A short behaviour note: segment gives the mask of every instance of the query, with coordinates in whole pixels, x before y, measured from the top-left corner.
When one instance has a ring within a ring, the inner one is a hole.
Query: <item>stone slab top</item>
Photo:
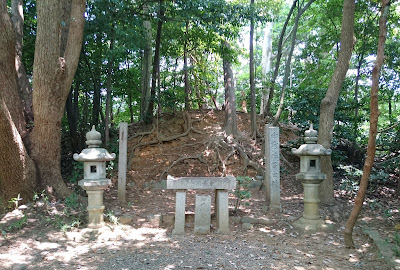
[[[172,176],[168,175],[167,178],[167,189],[236,189],[236,179],[233,175],[228,175],[224,177],[184,177],[176,178]]]

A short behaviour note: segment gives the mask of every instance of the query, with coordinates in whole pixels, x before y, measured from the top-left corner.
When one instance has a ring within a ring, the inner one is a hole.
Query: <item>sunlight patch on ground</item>
[[[0,259],[2,267],[9,268],[16,264],[26,264],[32,261],[34,257],[30,256],[26,256],[22,255],[18,252],[15,254],[11,253],[13,254],[8,253],[0,254]]]

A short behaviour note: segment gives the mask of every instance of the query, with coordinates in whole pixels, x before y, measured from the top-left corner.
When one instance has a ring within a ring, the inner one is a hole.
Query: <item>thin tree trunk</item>
[[[359,83],[361,75],[361,67],[364,57],[364,53],[362,52],[358,57],[357,73],[355,81],[354,96],[355,110],[354,129],[354,136],[356,136],[358,132],[358,124],[359,108],[358,97]]]
[[[224,129],[227,135],[238,136],[237,125],[236,104],[236,100],[234,82],[233,73],[231,65],[231,61],[230,56],[228,52],[230,49],[230,44],[226,40],[223,45],[225,48],[225,52],[223,56],[224,86],[225,84],[225,116]]]
[[[251,135],[253,139],[256,139],[257,135],[257,130],[256,109],[256,95],[255,84],[254,63],[254,50],[253,46],[254,32],[254,23],[253,19],[251,19],[250,24],[250,32],[249,49],[250,53],[249,66],[250,87],[251,103]],[[251,0],[250,3],[251,8],[255,7],[254,6],[254,0]]]
[[[149,106],[151,94],[150,82],[151,78],[152,47],[152,33],[151,22],[148,20],[143,20],[144,41],[144,45],[142,62],[141,79],[141,95],[140,116],[140,120],[144,121],[145,116],[146,116],[149,109]],[[147,15],[148,11],[148,6],[145,4],[143,8],[143,13]]]
[[[24,108],[24,113],[26,122],[31,125],[33,121],[32,95],[32,88],[27,76],[25,68],[22,62],[23,38],[24,15],[23,12],[23,0],[12,0],[12,20],[15,32],[16,42],[16,49],[15,62],[18,79],[18,88],[19,92]]]
[[[319,130],[318,143],[322,145],[326,148],[330,148],[333,134],[334,114],[337,102],[344,79],[347,72],[355,40],[353,37],[354,35],[354,22],[355,0],[344,0],[340,41],[341,47],[338,58],[338,60],[325,96],[321,102],[320,107]],[[321,156],[321,170],[326,176],[326,180],[323,181],[320,187],[320,197],[322,203],[331,204],[334,202],[333,176],[332,162],[330,156]]]
[[[151,96],[149,105],[149,109],[145,119],[146,122],[151,122],[153,121],[153,117],[154,105],[156,96],[157,80],[159,76],[160,54],[161,41],[162,27],[164,20],[164,0],[159,0],[159,4],[160,8],[158,15],[158,22],[156,38],[155,43],[155,48],[153,64],[153,69],[151,83]]]
[[[381,15],[379,21],[379,36],[376,60],[372,72],[372,81],[370,103],[370,127],[367,151],[367,157],[364,165],[363,174],[360,181],[360,186],[355,201],[354,206],[346,223],[344,233],[344,240],[347,248],[355,248],[352,237],[353,229],[356,222],[361,211],[369,181],[371,170],[374,162],[376,147],[376,141],[378,118],[379,116],[378,99],[379,82],[380,72],[384,59],[384,50],[387,31],[386,24],[389,11],[390,0],[382,0]]]
[[[108,62],[107,75],[107,91],[106,98],[105,119],[105,139],[104,143],[105,147],[107,147],[109,143],[109,136],[110,120],[112,117],[111,95],[112,90],[111,87],[112,82],[113,64],[113,55],[114,37],[113,39],[114,33],[114,29],[112,29],[111,32],[110,47],[109,45],[110,54],[110,58]]]
[[[71,140],[71,143],[72,149],[74,153],[80,150],[79,148],[78,127],[78,123],[79,107],[75,105],[76,100],[74,99],[76,91],[77,92],[79,92],[79,88],[80,84],[81,83],[77,82],[75,84],[75,89],[71,87],[71,90],[69,94],[67,99],[65,108],[69,127],[69,132]],[[78,109],[78,111],[75,110]]]
[[[270,114],[270,110],[271,104],[274,94],[275,83],[278,76],[281,57],[282,55],[283,41],[287,26],[298,1],[299,0],[294,0],[283,27],[280,36],[278,44],[277,60],[276,61],[273,77],[272,76],[269,92],[268,100],[266,104],[265,103],[264,113],[264,117],[265,117]]]
[[[185,92],[185,109],[186,111],[190,110],[190,102],[189,98],[190,92],[189,78],[188,69],[188,59],[187,55],[188,39],[188,29],[189,23],[187,20],[185,27],[185,33],[184,52],[184,72]]]
[[[264,42],[262,54],[262,74],[263,88],[261,101],[260,112],[261,115],[264,115],[264,111],[267,103],[268,103],[269,93],[268,80],[269,74],[271,70],[272,50],[273,30],[272,32],[273,26],[273,22],[268,22],[265,28],[264,33]]]
[[[276,113],[274,117],[273,125],[276,126],[278,125],[281,114],[283,110],[284,104],[284,99],[286,88],[288,81],[291,69],[291,61],[296,41],[297,32],[300,18],[302,15],[309,7],[316,0],[309,0],[305,6],[303,8],[299,9],[295,19],[295,23],[293,28],[292,35],[291,46],[290,51],[287,57],[285,68],[285,72],[282,85],[281,95],[280,100],[280,104]]]

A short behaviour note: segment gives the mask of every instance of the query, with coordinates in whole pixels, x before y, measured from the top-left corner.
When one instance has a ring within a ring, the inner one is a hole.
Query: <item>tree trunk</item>
[[[287,57],[285,68],[285,72],[283,80],[281,93],[280,102],[278,109],[274,117],[273,125],[277,127],[284,105],[284,100],[285,92],[289,77],[291,70],[291,61],[296,41],[297,32],[300,18],[302,15],[309,7],[315,0],[309,0],[305,6],[303,8],[299,9],[295,19],[295,23],[292,31],[292,35],[291,46],[290,51]]]
[[[359,55],[360,58],[358,62],[356,79],[355,80],[354,97],[355,111],[354,124],[353,122],[354,128],[354,136],[356,137],[358,133],[358,125],[359,107],[358,98],[359,82],[361,74],[361,66],[363,59],[363,55]]]
[[[263,88],[261,101],[260,112],[261,115],[265,115],[264,114],[265,107],[268,102],[269,93],[268,80],[269,74],[271,70],[272,50],[273,30],[272,32],[273,26],[273,22],[268,22],[265,28],[264,33],[264,42],[262,54],[262,74]]]
[[[0,1],[0,41],[0,120],[0,204],[6,205],[9,200],[18,196],[18,193],[24,199],[30,199],[36,184],[36,170],[33,161],[29,156],[22,140],[21,134],[25,134],[26,130],[25,119],[23,113],[23,106],[18,91],[17,75],[15,63],[16,52],[15,41],[15,34],[7,8],[6,1]]]
[[[15,63],[17,72],[18,80],[17,79],[19,92],[24,108],[24,113],[26,122],[30,125],[32,125],[33,119],[32,96],[32,88],[27,76],[25,68],[22,62],[23,38],[24,15],[23,12],[23,0],[12,0],[12,20],[15,32],[16,39],[16,43],[15,50],[16,48]]]
[[[299,0],[294,0],[283,27],[280,36],[278,44],[277,58],[276,62],[273,76],[271,80],[271,84],[270,86],[268,100],[264,108],[264,117],[265,117],[270,114],[270,110],[271,104],[274,94],[275,83],[278,76],[279,71],[279,67],[282,54],[283,42],[284,37],[288,23],[289,23],[291,16],[295,8],[298,1]]]
[[[141,79],[141,93],[140,116],[140,120],[144,121],[149,109],[150,97],[151,97],[150,78],[151,74],[152,54],[152,33],[151,22],[148,20],[143,20],[144,41],[144,45],[142,62]],[[143,13],[147,15],[148,13],[148,6],[145,4],[143,8]]]
[[[251,19],[250,26],[250,32],[249,49],[250,53],[249,66],[250,87],[251,103],[251,135],[253,139],[256,139],[257,135],[257,131],[256,110],[256,100],[255,85],[254,64],[254,50],[253,45],[254,27],[254,23],[253,19]],[[255,7],[254,6],[254,0],[251,0],[250,3],[251,8]]]
[[[334,113],[342,85],[349,66],[349,64],[355,40],[353,37],[354,33],[354,22],[355,0],[344,0],[343,9],[341,33],[340,41],[341,47],[338,58],[338,61],[334,71],[328,88],[325,96],[321,102],[320,107],[319,132],[318,143],[322,145],[326,148],[330,148],[333,135]],[[334,202],[333,173],[331,158],[330,156],[321,156],[321,171],[326,174],[326,180],[323,181],[320,187],[320,197],[322,203],[331,204]]]
[[[68,1],[63,1],[63,7],[60,6],[62,2],[47,0],[37,1],[37,33],[35,47],[35,53],[33,73],[33,105],[35,120],[35,125],[32,132],[32,156],[37,166],[39,177],[39,184],[50,193],[58,197],[68,196],[72,192],[67,187],[61,176],[60,162],[61,158],[61,136],[60,131],[62,118],[66,101],[78,63],[83,36],[85,0],[71,0],[68,12],[63,8],[68,5]],[[61,27],[60,20],[63,12],[69,13],[67,29]],[[66,38],[61,38],[67,31]],[[59,44],[61,39],[63,43]]]
[[[369,181],[371,170],[374,162],[376,147],[376,140],[378,119],[379,115],[378,100],[379,83],[380,71],[384,61],[384,49],[387,31],[386,26],[387,18],[389,10],[390,0],[382,0],[381,15],[379,21],[379,36],[376,60],[372,72],[372,81],[370,103],[370,127],[367,150],[367,157],[364,164],[363,173],[360,182],[360,186],[355,201],[354,206],[346,223],[344,233],[344,240],[347,248],[355,248],[352,236],[353,229],[361,211]]]
[[[184,73],[185,91],[185,109],[187,112],[190,108],[190,102],[189,98],[190,90],[189,80],[188,67],[187,50],[188,38],[188,27],[189,23],[187,21],[185,27],[185,33],[184,52]]]
[[[69,131],[71,143],[72,150],[74,153],[80,151],[80,141],[78,129],[79,106],[76,104],[78,100],[76,98],[78,95],[79,90],[80,82],[76,82],[75,85],[75,89],[71,87],[71,90],[68,96],[65,109],[67,117],[69,127]]]
[[[160,54],[161,41],[162,27],[164,20],[164,0],[159,0],[159,4],[160,8],[158,16],[158,22],[156,38],[155,43],[155,50],[153,64],[153,69],[151,83],[151,96],[149,105],[149,109],[145,118],[146,123],[147,122],[151,122],[153,121],[153,117],[154,105],[156,96],[157,80],[159,76]]]
[[[237,125],[236,104],[236,100],[234,82],[233,73],[231,63],[230,55],[228,52],[230,49],[230,44],[226,40],[223,45],[225,52],[223,58],[224,83],[225,89],[225,101],[224,105],[225,109],[225,117],[224,128],[225,132],[228,136],[232,135],[233,137],[238,135]]]
[[[112,91],[111,86],[112,82],[113,64],[113,55],[114,37],[113,39],[114,33],[114,29],[112,29],[111,32],[110,36],[111,36],[109,49],[110,51],[110,56],[108,61],[107,76],[107,91],[106,98],[105,119],[105,139],[104,143],[105,147],[107,147],[109,143],[109,130],[111,121],[110,120],[112,117],[111,94]]]

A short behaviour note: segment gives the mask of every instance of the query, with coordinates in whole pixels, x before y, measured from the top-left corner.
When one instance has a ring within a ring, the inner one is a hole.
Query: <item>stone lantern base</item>
[[[88,205],[87,209],[88,213],[88,228],[92,228],[95,229],[104,226],[104,220],[103,213],[104,209],[103,200],[103,195],[104,191],[112,182],[108,179],[101,179],[97,180],[81,180],[78,184],[85,190],[88,195]]]
[[[333,229],[333,225],[328,223],[321,219],[317,219],[313,220],[309,219],[304,219],[306,218],[302,217],[301,218],[294,222],[293,225],[294,227],[303,231],[312,231],[310,232],[317,231],[328,231],[332,229]]]

